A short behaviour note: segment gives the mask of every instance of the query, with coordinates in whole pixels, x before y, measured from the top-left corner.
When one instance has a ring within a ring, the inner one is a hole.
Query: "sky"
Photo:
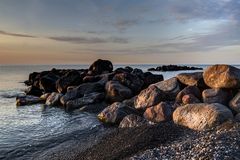
[[[110,60],[115,63],[128,63],[183,64],[210,64],[217,63],[240,64],[240,0],[0,0],[0,64],[81,64],[90,63],[98,58]]]

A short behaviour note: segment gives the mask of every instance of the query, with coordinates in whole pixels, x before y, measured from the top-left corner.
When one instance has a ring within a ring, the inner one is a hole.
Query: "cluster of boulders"
[[[204,72],[182,73],[172,78],[149,85],[146,89],[142,90],[138,95],[128,100],[113,103],[102,111],[98,116],[99,119],[105,123],[119,124],[119,127],[136,127],[144,124],[147,125],[169,121],[173,121],[177,124],[196,130],[205,130],[216,126],[226,121],[234,118],[239,119],[240,111],[240,69],[234,67],[229,65],[214,65],[207,68]]]
[[[164,66],[159,66],[155,68],[149,68],[148,71],[163,71],[161,72],[170,71],[174,71],[189,70],[201,70],[204,68],[194,67],[185,66],[173,65],[162,65]]]
[[[117,125],[122,128],[129,127],[135,127],[143,125],[149,125],[169,121],[173,121],[177,124],[182,125],[195,130],[204,130],[215,126],[235,117],[239,120],[240,114],[240,69],[234,67],[229,65],[214,65],[207,68],[204,72],[182,73],[170,79],[164,80],[162,75],[156,75],[149,72],[144,72],[139,69],[134,69],[130,67],[118,68],[113,71],[113,66],[110,61],[98,59],[88,69],[74,70],[59,70],[55,69],[38,73],[36,72],[29,74],[29,80],[25,83],[30,86],[27,90],[25,96],[17,97],[17,105],[23,105],[39,103],[44,103],[49,106],[61,107],[69,111],[77,109],[84,111],[98,113],[98,119],[104,123]]]
[[[94,113],[98,113],[111,104],[115,102],[121,102],[124,100],[129,99],[139,94],[141,90],[146,89],[149,85],[163,80],[163,76],[153,74],[150,72],[143,72],[142,70],[135,68],[135,69],[128,66],[124,68],[118,68],[114,70],[111,62],[107,60],[103,60],[99,59],[92,64],[88,69],[53,69],[49,71],[35,72],[31,73],[28,80],[24,82],[29,87],[25,90],[26,95],[17,96],[17,106],[28,105],[30,104],[43,103],[49,106],[59,107],[63,108],[67,111],[71,111],[77,109]]]

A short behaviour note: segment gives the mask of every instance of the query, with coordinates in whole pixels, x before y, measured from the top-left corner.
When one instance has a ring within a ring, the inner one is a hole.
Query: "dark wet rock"
[[[143,110],[147,108],[155,105],[161,102],[163,98],[162,98],[161,94],[162,95],[161,91],[154,85],[153,85],[141,91],[139,95],[137,97],[134,102],[134,105],[136,109],[143,109]]]
[[[177,78],[173,77],[175,78],[171,78],[167,80],[166,80],[153,84],[152,85],[156,86],[162,93],[162,97],[164,101],[171,101],[175,100],[175,99],[177,95],[180,91],[180,85],[177,79]]]
[[[182,102],[182,98],[186,95],[192,95],[196,97],[197,99],[201,100],[201,93],[199,89],[197,88],[199,87],[193,86],[188,86],[186,87],[181,91],[177,94],[176,98],[175,102],[176,100],[176,103],[181,104]]]
[[[146,88],[150,85],[164,80],[163,75],[157,75],[153,74],[150,72],[145,72],[144,75],[144,80],[143,78],[144,82],[144,88]]]
[[[59,93],[66,93],[67,91],[67,87],[72,86],[76,86],[81,84],[82,80],[81,76],[79,72],[75,70],[73,70],[69,72],[65,75],[59,79],[58,79],[56,83],[56,87]]]
[[[234,112],[239,113],[240,113],[240,92],[238,92],[233,99],[229,102],[229,106]]]
[[[129,99],[127,99],[121,102],[129,106],[130,107],[136,108],[134,106],[134,101],[136,100],[137,96],[135,96]]]
[[[96,82],[97,83],[86,83],[82,84],[75,88],[72,88],[74,89],[68,91],[60,100],[63,105],[64,105],[68,102],[67,101],[83,97],[85,93],[86,94],[87,94],[95,92],[104,92],[104,86]]]
[[[117,81],[108,81],[105,86],[106,98],[107,101],[112,102],[120,102],[126,99],[128,99],[132,97],[133,95],[132,91],[127,87],[121,84]]]
[[[228,104],[232,97],[231,92],[229,90],[217,89],[207,89],[202,92],[203,102],[206,103],[220,103],[224,105],[228,105]]]
[[[63,95],[63,94],[55,92],[52,92],[47,98],[45,104],[49,106],[56,106],[60,105],[60,99]]]
[[[190,104],[201,103],[201,101],[196,97],[192,94],[186,94],[188,95],[184,95],[182,98],[182,103],[183,105]]]
[[[229,65],[214,65],[212,66],[211,66],[206,69],[203,74],[204,80],[207,85],[212,88],[240,88],[240,69],[237,68]]]
[[[34,96],[28,95],[26,96],[22,96],[16,97],[16,105],[19,106],[30,105],[40,103],[44,103],[44,102],[41,98]]]
[[[130,73],[134,70],[132,69],[134,68],[127,66],[124,68],[121,67],[114,70],[116,71],[113,72],[118,73]]]
[[[99,59],[93,63],[89,68],[89,70],[88,74],[91,75],[99,75],[105,73],[109,73],[113,71],[113,66],[111,61]]]
[[[221,104],[215,103],[213,104],[200,103],[196,104],[190,104],[176,108],[176,109],[173,114],[173,119],[175,123],[196,130],[202,130],[209,129],[218,125],[228,120],[233,118],[233,115],[230,109],[229,109],[225,106]]]
[[[104,102],[98,103],[89,104],[82,106],[79,110],[79,111],[84,112],[94,113],[98,114],[99,113],[103,110],[109,105],[103,101]]]
[[[159,104],[146,109],[146,111],[144,113],[144,118],[145,118],[150,121],[157,123],[165,121],[170,121],[172,118],[173,109],[172,107],[172,103],[164,102],[163,102],[159,103]]]
[[[138,113],[134,108],[130,107],[123,103],[119,102],[116,102],[106,108],[100,113],[98,115],[98,119],[103,122],[105,123],[118,124],[121,122],[124,117],[130,114]]]
[[[144,72],[140,69],[137,68],[133,69],[133,71],[131,73],[138,76],[139,78],[144,79]]]
[[[68,111],[80,108],[86,105],[92,104],[94,103],[98,103],[104,100],[105,96],[105,94],[103,93],[92,92],[94,93],[89,93],[84,95],[83,97],[72,100],[67,101],[66,106],[66,110]]]
[[[125,116],[121,122],[120,121],[119,128],[129,128],[142,126],[147,124],[147,121],[143,118],[139,116],[134,114],[130,114],[130,115]]]
[[[238,122],[240,122],[240,113],[239,113],[235,116],[235,120]]]
[[[133,92],[135,94],[139,93],[141,90],[144,82],[137,76],[133,74],[127,73],[120,73],[118,74],[117,74],[113,77],[113,81],[118,81],[125,86],[131,89]]]
[[[195,85],[197,86],[200,80],[203,79],[203,72],[195,72],[193,73],[181,73],[176,76],[179,81],[183,84],[187,85],[188,86],[195,86]]]
[[[202,68],[194,67],[183,66],[173,65],[162,65],[164,66],[159,66],[155,68],[151,68],[147,70],[150,71],[173,71],[188,70],[202,70]]]
[[[43,91],[38,88],[34,86],[30,86],[27,90],[25,90],[26,95],[30,95],[40,97],[43,93]]]
[[[60,77],[52,73],[50,73],[42,77],[41,78],[39,82],[40,88],[40,89],[44,90],[45,93],[49,93],[57,91],[56,90],[56,82]]]

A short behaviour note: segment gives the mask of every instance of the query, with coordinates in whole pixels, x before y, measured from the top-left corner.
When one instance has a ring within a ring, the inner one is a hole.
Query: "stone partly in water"
[[[161,92],[157,87],[153,85],[154,86],[149,86],[149,87],[141,91],[139,95],[136,98],[134,102],[134,105],[136,109],[143,109],[143,110],[147,108],[155,105],[159,103],[163,100]]]
[[[240,113],[240,92],[238,92],[235,96],[229,103],[229,107],[234,111],[237,113]]]
[[[176,109],[173,114],[173,119],[175,123],[180,125],[185,126],[191,129],[198,130],[202,130],[209,129],[218,125],[224,122],[225,121],[233,118],[233,115],[230,109],[229,109],[225,106],[221,104],[216,103],[212,104],[201,103],[197,104],[190,104],[176,108]]]
[[[50,94],[46,100],[45,104],[49,106],[58,106],[60,103],[60,99],[63,95],[60,93],[58,93],[54,92]]]
[[[206,103],[220,103],[224,105],[228,105],[229,102],[232,97],[231,92],[229,90],[217,89],[207,89],[202,92],[203,102]]]
[[[127,73],[118,73],[120,74],[116,74],[113,79],[113,81],[118,81],[125,86],[126,86],[132,90],[134,94],[136,94],[140,92],[144,83],[143,80],[142,80],[137,76],[133,74]]]
[[[172,119],[173,108],[172,107],[172,103],[167,102],[163,102],[159,103],[159,104],[149,108],[148,107],[144,113],[144,118],[145,118],[150,121],[157,123],[165,121],[168,121]]]
[[[80,84],[82,81],[82,80],[81,76],[79,72],[75,70],[73,70],[69,72],[65,75],[59,79],[58,79],[56,83],[56,87],[59,93],[66,93],[67,89],[67,87],[71,86],[80,85]]]
[[[121,84],[117,81],[108,81],[105,86],[106,98],[107,101],[112,102],[120,102],[126,99],[128,99],[132,97],[133,95],[132,91],[127,87]]]
[[[240,88],[240,69],[237,68],[229,65],[214,65],[212,66],[211,66],[206,69],[203,74],[204,80],[207,85],[212,88]]]
[[[98,115],[98,119],[103,122],[106,123],[115,124],[119,124],[125,116],[130,115],[128,114],[133,114],[138,113],[134,108],[130,107],[123,103],[119,102],[116,102],[106,108],[100,113]]]
[[[37,87],[33,86],[31,86],[25,91],[26,95],[30,95],[40,97],[43,93],[43,91]]]
[[[143,125],[147,125],[148,124],[146,120],[143,118],[139,116],[134,114],[130,114],[130,115],[125,116],[121,122],[120,121],[119,128],[129,128],[138,127]]]
[[[80,108],[86,105],[92,104],[94,103],[98,103],[104,100],[105,96],[105,94],[103,93],[92,92],[94,93],[85,94],[83,97],[68,101],[66,104],[66,110],[68,111]]]
[[[40,103],[44,103],[44,102],[41,98],[34,96],[26,95],[28,96],[22,96],[16,97],[16,105],[19,106],[30,105]]]
[[[107,60],[98,59],[98,60],[93,63],[89,68],[89,70],[88,74],[93,75],[99,75],[105,73],[109,73],[113,71],[113,66],[111,62]]]
[[[83,97],[85,93],[86,94],[87,94],[95,92],[104,92],[104,86],[99,83],[95,82],[96,83],[86,83],[79,85],[79,86],[68,91],[60,100],[63,105],[67,105],[65,104],[70,100],[71,100]]]
[[[184,84],[188,86],[196,86],[203,77],[203,72],[196,72],[192,73],[181,73],[177,75],[177,79],[183,84]]]
[[[162,97],[164,97],[164,101],[174,101],[175,99],[175,98],[180,91],[180,85],[177,79],[177,78],[173,77],[175,78],[171,78],[167,80],[163,81],[153,84],[152,85],[156,86],[162,93]]]

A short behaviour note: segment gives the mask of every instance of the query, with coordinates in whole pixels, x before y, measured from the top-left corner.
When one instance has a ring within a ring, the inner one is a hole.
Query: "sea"
[[[62,144],[66,141],[80,141],[84,140],[91,135],[100,132],[104,132],[105,128],[97,119],[95,114],[91,114],[84,112],[80,112],[78,111],[69,113],[64,111],[63,109],[51,107],[47,107],[41,104],[16,107],[16,96],[24,93],[25,86],[23,82],[28,79],[29,72],[38,72],[46,70],[51,70],[52,68],[61,69],[84,69],[89,67],[89,65],[0,65],[0,159],[7,159],[11,160],[18,159],[24,159],[22,160],[33,159],[46,153],[53,148]],[[114,68],[129,66],[147,71],[148,68],[157,67],[158,65],[150,64],[152,65],[140,64],[129,65],[123,64],[125,65],[115,65]],[[152,72],[155,74],[162,74],[166,80],[182,72],[197,72],[195,71],[178,71],[174,72]],[[208,65],[187,65],[192,66],[206,68]]]

